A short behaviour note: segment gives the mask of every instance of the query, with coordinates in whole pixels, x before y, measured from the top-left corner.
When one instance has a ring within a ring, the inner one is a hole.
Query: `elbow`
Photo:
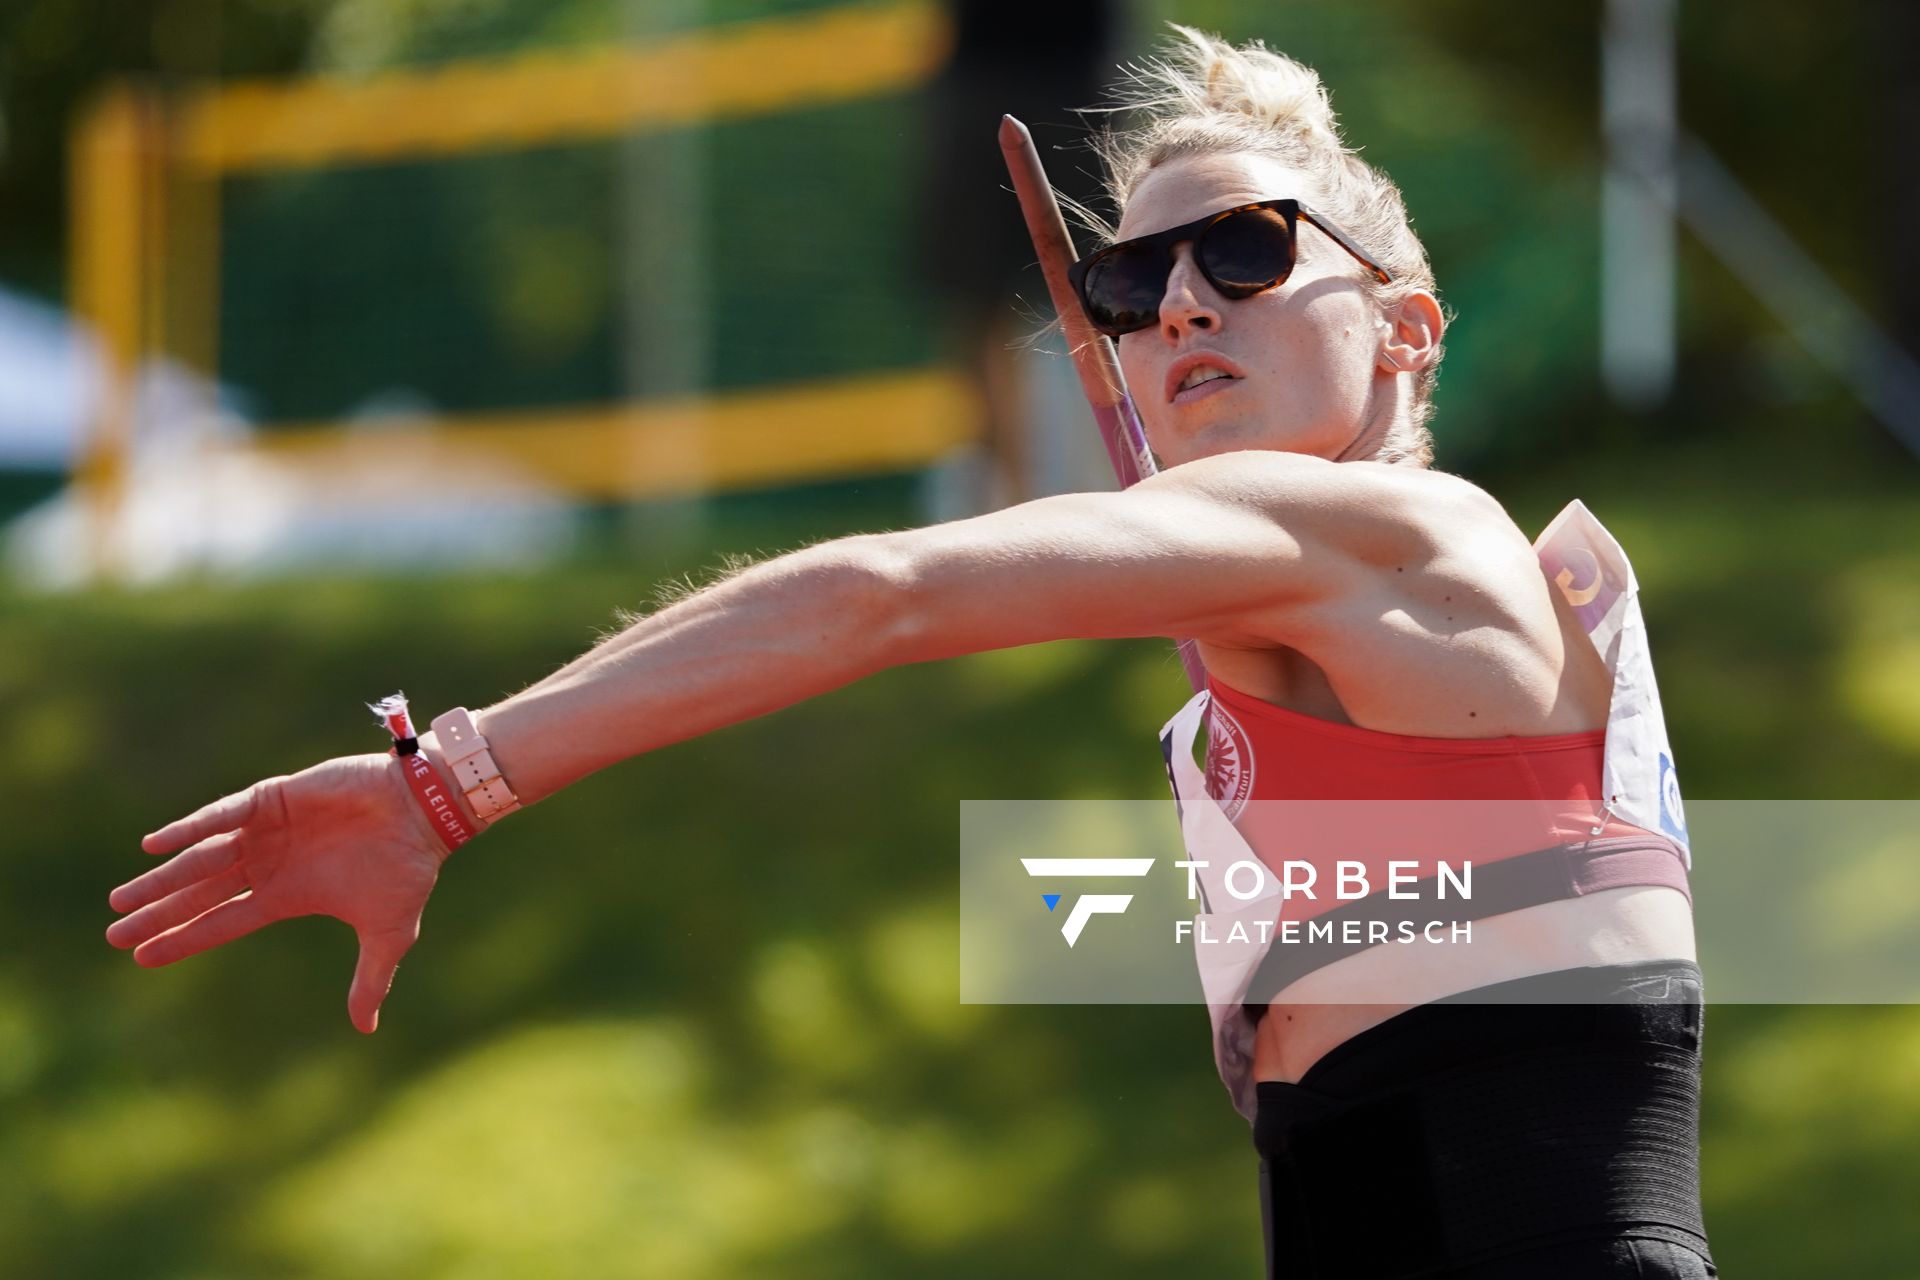
[[[925,630],[912,558],[891,534],[864,534],[836,540],[832,570],[833,586],[826,594],[833,602],[834,621],[841,638],[841,650],[856,664],[855,678],[922,659],[919,641]]]

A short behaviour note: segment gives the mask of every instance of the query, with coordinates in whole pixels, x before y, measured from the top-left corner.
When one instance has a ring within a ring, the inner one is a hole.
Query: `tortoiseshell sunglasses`
[[[1372,272],[1382,284],[1392,279],[1380,264],[1328,220],[1288,197],[1233,207],[1154,234],[1118,242],[1071,265],[1068,275],[1094,327],[1113,338],[1155,325],[1174,261],[1173,249],[1179,242],[1192,241],[1195,264],[1213,288],[1227,298],[1243,299],[1280,285],[1294,268],[1297,222],[1302,219],[1316,226]]]

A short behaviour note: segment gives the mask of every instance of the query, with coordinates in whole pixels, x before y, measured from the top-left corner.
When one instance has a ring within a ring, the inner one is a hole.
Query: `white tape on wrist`
[[[484,822],[489,823],[519,808],[520,803],[491,756],[486,739],[480,735],[467,708],[456,707],[435,718],[431,726],[447,765],[476,815]]]

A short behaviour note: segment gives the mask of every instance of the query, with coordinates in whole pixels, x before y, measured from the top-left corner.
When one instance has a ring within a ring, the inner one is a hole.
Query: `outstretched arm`
[[[1181,636],[1229,643],[1276,644],[1294,614],[1357,582],[1363,566],[1414,535],[1380,480],[1317,458],[1263,451],[1226,455],[1175,468],[1122,492],[1073,494],[1041,499],[978,517],[909,531],[842,538],[763,563],[636,624],[542,681],[475,716],[502,772],[527,804],[617,761],[790,705],[892,666],[1058,639]]]
[[[1251,451],[1190,463],[1118,493],[1065,495],[926,529],[839,539],[761,564],[637,623],[528,689],[476,713],[476,724],[522,804],[531,804],[614,762],[809,698],[890,666],[1055,639],[1183,635],[1226,644],[1280,644],[1300,612],[1368,580],[1368,567],[1417,553],[1426,535],[1397,483],[1377,469],[1288,454]],[[446,852],[409,792],[397,761],[379,754],[329,759],[291,776],[266,779],[147,835],[144,851],[174,857],[112,891],[108,940],[148,966],[164,965],[232,940],[279,919],[323,913],[353,924],[362,944],[348,1003],[355,1026],[371,1033],[400,959],[411,946]],[[421,746],[438,758],[430,733]]]

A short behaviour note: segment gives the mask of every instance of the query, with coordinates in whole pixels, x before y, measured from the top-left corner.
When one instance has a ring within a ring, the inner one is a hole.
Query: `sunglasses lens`
[[[1111,331],[1130,332],[1155,324],[1169,273],[1169,264],[1164,252],[1123,248],[1099,258],[1090,265],[1085,277],[1084,288],[1091,318],[1099,325]]]
[[[1235,213],[1217,222],[1206,231],[1198,248],[1200,264],[1217,289],[1228,297],[1247,297],[1273,286],[1290,274],[1294,259],[1293,237],[1285,217],[1274,209],[1250,209]]]

